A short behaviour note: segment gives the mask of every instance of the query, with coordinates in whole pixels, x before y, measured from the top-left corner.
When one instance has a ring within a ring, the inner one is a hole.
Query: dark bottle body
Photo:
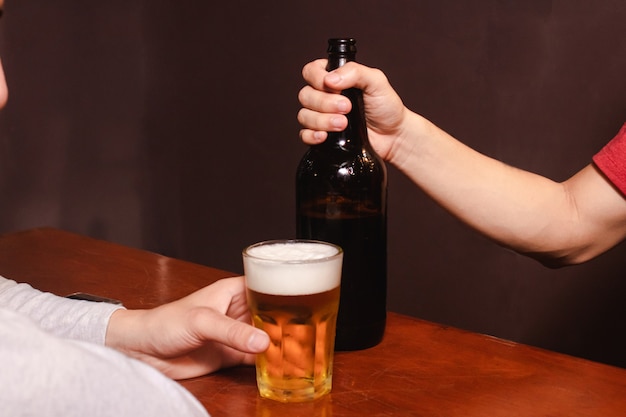
[[[361,90],[350,89],[341,92],[352,101],[352,110],[348,117],[348,128],[342,132],[330,132],[324,143],[310,147],[298,166],[296,182],[296,201],[297,237],[327,241],[341,246],[344,251],[340,304],[337,325],[336,350],[355,350],[373,346],[380,342],[383,336],[386,322],[387,258],[387,220],[386,213],[387,183],[386,166],[369,145],[363,110]],[[354,58],[354,40],[329,40],[329,71]]]

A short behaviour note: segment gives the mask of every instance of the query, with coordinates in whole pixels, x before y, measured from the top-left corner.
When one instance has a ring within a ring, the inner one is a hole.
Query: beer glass
[[[313,400],[330,392],[332,384],[332,373],[335,333],[339,301],[343,250],[338,246],[324,242],[307,240],[274,240],[257,243],[243,250],[243,260],[248,302],[255,326],[265,331],[270,336],[271,342],[267,351],[257,355],[256,362],[257,385],[261,396],[283,402],[297,402]]]

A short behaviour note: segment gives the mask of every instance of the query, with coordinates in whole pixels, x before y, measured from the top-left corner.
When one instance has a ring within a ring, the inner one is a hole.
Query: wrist
[[[402,121],[401,123],[389,154],[389,162],[405,173],[414,169],[416,163],[415,158],[419,156],[419,149],[424,138],[428,136],[428,130],[430,129],[428,120],[417,114],[405,107],[403,111]]]
[[[134,350],[133,347],[133,335],[137,334],[135,328],[137,320],[137,316],[140,314],[140,310],[135,310],[119,309],[114,311],[110,317],[105,336],[105,346],[127,353]]]

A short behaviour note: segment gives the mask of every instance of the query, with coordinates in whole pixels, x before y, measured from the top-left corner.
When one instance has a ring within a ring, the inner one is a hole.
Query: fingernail
[[[333,127],[342,127],[344,123],[344,118],[342,117],[331,117],[330,122]]]
[[[313,133],[313,137],[316,142],[322,142],[326,139],[327,133],[325,132],[319,131],[317,131]]]
[[[253,333],[248,342],[248,346],[252,352],[261,352],[266,350],[269,345],[269,336],[265,332],[259,331],[255,331],[257,332]]]
[[[349,104],[348,104],[347,100],[345,100],[341,99],[337,101],[337,107],[338,111],[343,112],[347,112],[349,108]]]

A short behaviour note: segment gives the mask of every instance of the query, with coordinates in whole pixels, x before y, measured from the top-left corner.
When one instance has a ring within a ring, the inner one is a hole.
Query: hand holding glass
[[[284,402],[296,402],[313,400],[330,392],[332,384],[332,373],[336,320],[338,311],[343,250],[339,247],[325,242],[298,240],[262,241],[243,250],[243,259],[248,301],[255,326],[270,334],[271,343],[267,351],[256,356],[257,385],[261,396]]]

